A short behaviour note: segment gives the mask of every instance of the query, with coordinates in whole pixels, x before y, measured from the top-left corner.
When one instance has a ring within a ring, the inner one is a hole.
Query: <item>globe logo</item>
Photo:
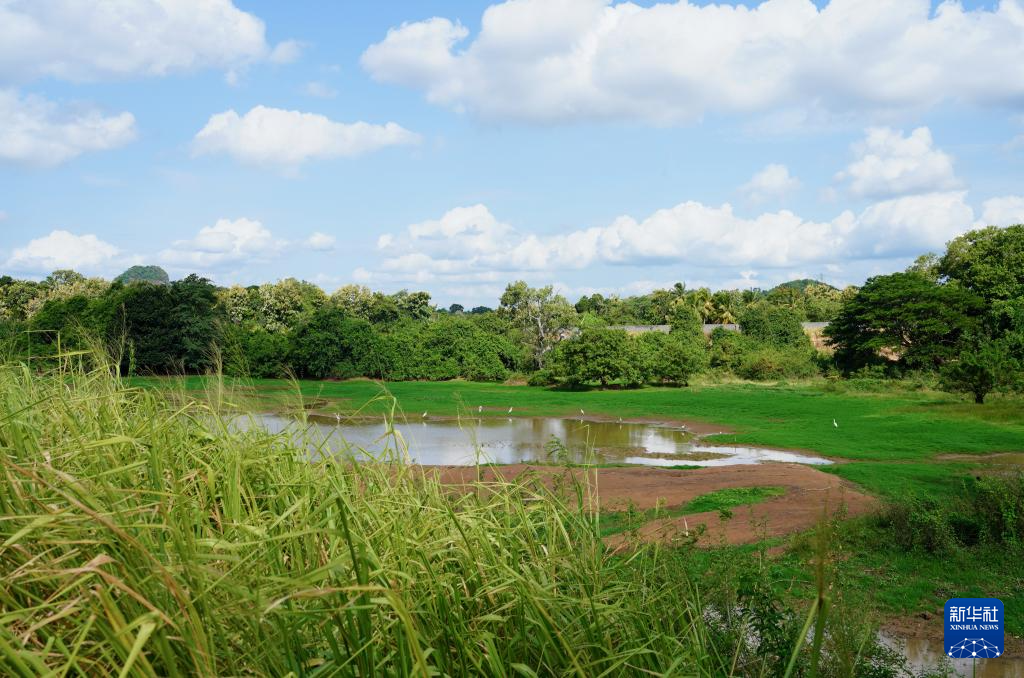
[[[997,598],[956,598],[946,601],[944,616],[945,621],[944,646],[948,657],[956,659],[990,659],[999,657],[1004,649],[1003,614],[1003,603]]]

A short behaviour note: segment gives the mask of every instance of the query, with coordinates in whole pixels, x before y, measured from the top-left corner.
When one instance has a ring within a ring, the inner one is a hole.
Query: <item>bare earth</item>
[[[848,516],[862,515],[875,507],[876,499],[862,493],[838,477],[800,464],[777,463],[684,470],[635,467],[588,469],[522,465],[485,468],[481,480],[488,482],[500,477],[510,481],[529,471],[548,485],[557,477],[571,473],[583,482],[587,473],[597,492],[591,491],[590,502],[605,511],[624,510],[631,502],[638,509],[654,508],[660,503],[666,508],[680,506],[704,494],[720,489],[757,486],[776,486],[786,489],[783,495],[753,505],[737,507],[731,520],[721,521],[716,511],[652,521],[639,529],[640,538],[647,541],[665,541],[681,536],[704,523],[708,528],[699,541],[706,544],[741,544],[806,530],[812,527],[824,516],[844,510]],[[457,485],[472,483],[477,475],[473,467],[433,467],[444,484]],[[609,544],[615,546],[622,543],[625,537],[617,535],[607,539]]]

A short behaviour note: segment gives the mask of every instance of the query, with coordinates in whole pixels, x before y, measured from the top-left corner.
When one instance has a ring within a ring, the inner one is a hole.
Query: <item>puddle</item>
[[[398,424],[394,427],[407,447],[410,461],[428,465],[470,465],[476,463],[510,463],[548,461],[568,461],[574,463],[622,463],[661,466],[687,465],[716,466],[770,462],[795,462],[809,464],[830,464],[828,459],[786,451],[746,447],[709,445],[677,426],[551,418],[471,418],[460,420],[431,420]],[[389,435],[384,423],[348,423],[318,417],[310,419],[308,425],[318,448],[315,457],[324,452],[352,454],[364,458],[368,455],[379,457],[396,449],[396,437]],[[236,418],[235,424],[241,428],[260,425],[273,432],[300,431],[300,421],[288,417],[267,414]],[[565,446],[558,459],[553,458],[546,447],[554,436]]]
[[[933,669],[945,660],[952,669],[951,675],[972,678],[1024,678],[1024,659],[1003,657],[991,659],[972,660],[968,659],[951,659],[944,656],[942,641],[925,638],[898,639],[884,631],[880,636],[881,643],[901,651],[907,658],[909,667],[914,673],[926,669]]]

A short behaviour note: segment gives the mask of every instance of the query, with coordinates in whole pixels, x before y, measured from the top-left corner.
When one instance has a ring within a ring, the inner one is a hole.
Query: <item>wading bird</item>
[[[335,416],[336,422],[339,426],[340,424],[341,417],[339,413],[336,413]]]
[[[833,426],[836,428],[838,428],[838,424],[836,420],[834,418],[833,421]]]
[[[585,415],[585,413],[583,409],[580,409],[580,413],[581,415]]]
[[[426,412],[425,410],[421,416],[423,419],[427,418],[428,414],[427,410]]]
[[[513,410],[513,407],[510,407],[508,410],[508,414],[511,414]]]
[[[478,406],[478,414],[481,413],[482,413],[482,405]]]

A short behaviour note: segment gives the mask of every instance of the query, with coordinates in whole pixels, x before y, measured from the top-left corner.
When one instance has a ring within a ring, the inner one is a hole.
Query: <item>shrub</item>
[[[812,350],[797,348],[783,348],[764,346],[755,348],[741,355],[735,373],[742,378],[754,380],[776,380],[790,378],[808,378],[816,375],[818,371]]]
[[[774,347],[795,347],[810,346],[810,341],[802,328],[800,315],[794,310],[761,302],[749,306],[740,314],[739,321],[743,334],[753,340]]]

